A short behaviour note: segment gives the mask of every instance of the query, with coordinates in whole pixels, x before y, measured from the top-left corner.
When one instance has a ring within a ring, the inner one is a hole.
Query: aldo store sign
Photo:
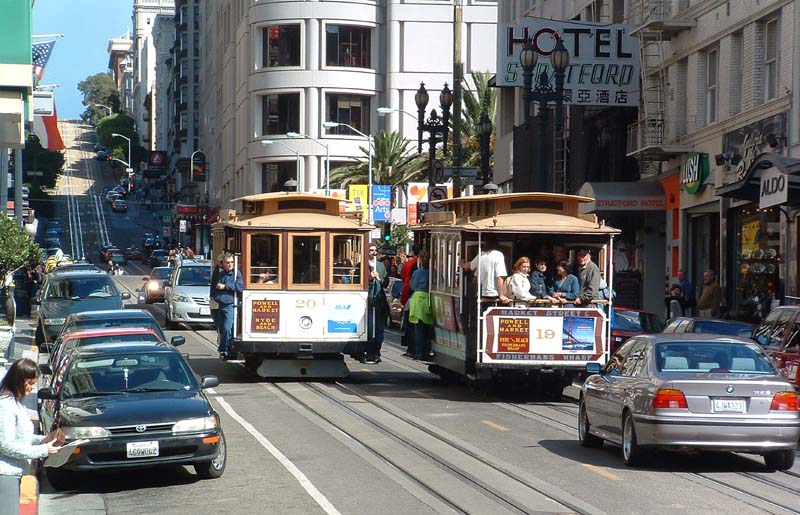
[[[683,172],[681,178],[681,184],[686,192],[693,195],[701,194],[705,190],[706,181],[710,174],[710,170],[708,154],[693,152],[689,153],[683,167]]]
[[[784,204],[788,201],[789,179],[787,175],[781,172],[775,167],[770,167],[762,172],[759,199],[759,208],[763,209],[778,205]]]

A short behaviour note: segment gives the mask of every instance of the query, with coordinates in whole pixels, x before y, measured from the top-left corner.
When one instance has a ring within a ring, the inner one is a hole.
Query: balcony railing
[[[629,125],[627,131],[627,156],[645,156],[652,159],[667,159],[691,151],[691,147],[682,143],[667,141],[667,124],[662,116],[653,116],[639,120]]]
[[[684,14],[689,6],[689,0],[635,0],[632,23],[635,27],[631,34],[633,35],[641,31],[656,31],[679,32],[696,26],[696,20]]]

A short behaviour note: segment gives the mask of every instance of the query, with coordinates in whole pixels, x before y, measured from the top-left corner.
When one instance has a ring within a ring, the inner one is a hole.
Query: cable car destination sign
[[[541,72],[549,74],[551,86],[555,84],[549,59],[558,39],[562,39],[571,59],[564,77],[564,103],[574,105],[597,105],[638,107],[640,94],[640,66],[639,39],[629,35],[630,26],[623,24],[605,24],[571,21],[562,21],[531,17],[521,19],[515,23],[498,24],[496,85],[504,87],[523,87],[523,69],[518,59],[526,38],[530,38],[536,50],[540,54],[533,76],[534,87]]]

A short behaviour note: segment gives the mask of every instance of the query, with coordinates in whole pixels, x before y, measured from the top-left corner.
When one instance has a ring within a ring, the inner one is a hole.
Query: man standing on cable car
[[[381,261],[377,259],[377,245],[370,242],[369,249],[369,256],[370,284],[368,296],[368,341],[365,362],[371,364],[376,364],[381,361],[380,354],[389,307],[384,288],[388,286],[389,278],[385,267]]]
[[[233,357],[230,347],[230,343],[233,335],[234,313],[234,307],[239,293],[243,291],[242,273],[234,268],[234,258],[232,254],[225,253],[222,260],[223,268],[218,277],[214,291],[213,299],[218,303],[217,328],[219,334],[218,347],[221,359],[227,360]]]

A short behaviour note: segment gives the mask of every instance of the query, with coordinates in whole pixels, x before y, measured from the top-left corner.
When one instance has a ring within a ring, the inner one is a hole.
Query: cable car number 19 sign
[[[545,72],[553,84],[554,79],[549,57],[555,47],[557,40],[561,39],[571,58],[564,77],[564,103],[574,105],[639,106],[640,56],[638,39],[629,35],[632,26],[621,24],[605,24],[585,22],[552,20],[540,18],[524,17],[516,23],[498,23],[496,83],[499,87],[523,87],[523,69],[519,61],[520,52],[524,46],[526,38],[530,38],[539,56],[533,78],[535,83],[540,73]]]

